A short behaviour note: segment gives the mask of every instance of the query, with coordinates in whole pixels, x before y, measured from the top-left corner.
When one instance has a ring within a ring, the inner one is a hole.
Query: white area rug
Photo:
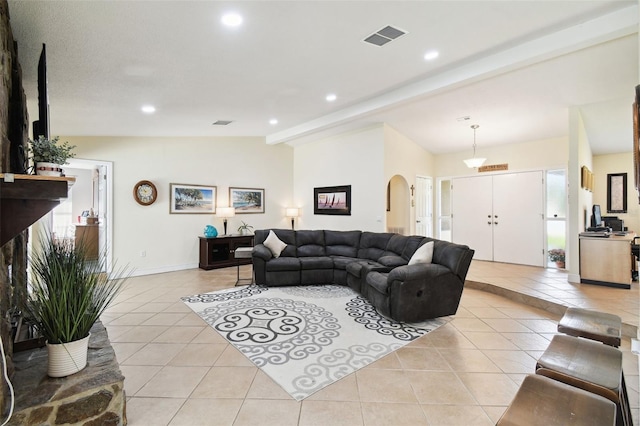
[[[315,392],[369,364],[446,323],[450,317],[440,318],[417,324],[399,323],[381,316],[370,303],[348,287],[335,285],[325,285],[282,287],[268,287],[252,285],[181,298],[186,304],[291,395],[295,400],[302,400]]]

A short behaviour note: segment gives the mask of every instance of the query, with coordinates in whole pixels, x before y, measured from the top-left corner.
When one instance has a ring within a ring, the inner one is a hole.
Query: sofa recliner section
[[[419,236],[406,236],[390,233],[378,233],[363,231],[301,230],[273,229],[274,233],[287,245],[277,258],[263,243],[271,230],[258,230],[255,234],[255,244],[252,254],[256,283],[271,286],[322,284],[334,284],[347,285],[359,293],[376,307],[381,314],[399,321],[408,322],[417,322],[432,318],[455,314],[459,304],[466,277],[474,251],[466,246]],[[419,247],[429,242],[434,242],[432,263],[408,264]]]

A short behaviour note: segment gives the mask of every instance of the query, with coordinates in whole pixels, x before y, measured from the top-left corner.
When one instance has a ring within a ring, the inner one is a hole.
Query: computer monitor
[[[592,209],[591,226],[592,227],[597,227],[601,226],[602,219],[601,214],[600,205],[593,205]]]

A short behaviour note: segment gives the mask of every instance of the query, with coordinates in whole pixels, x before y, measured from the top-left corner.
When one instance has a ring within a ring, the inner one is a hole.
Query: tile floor
[[[522,295],[537,299],[532,303],[547,310],[553,310],[551,305],[557,305],[579,307],[613,313],[619,315],[632,333],[626,333],[636,338],[639,318],[640,304],[640,294],[638,282],[633,282],[630,289],[621,289],[602,286],[571,283],[567,281],[567,272],[563,270],[539,268],[535,267],[491,262],[473,261],[466,280],[492,284],[492,291],[504,294],[512,290]],[[524,300],[524,296],[517,299]]]
[[[233,287],[236,277],[235,267],[211,271],[191,270],[132,278],[118,300],[102,317],[124,374],[129,425],[395,425],[490,425],[496,422],[509,404],[525,375],[534,371],[535,361],[545,349],[556,330],[558,315],[493,293],[472,288],[465,288],[458,313],[448,324],[300,402],[295,401],[180,301],[181,296]],[[566,283],[566,273],[560,271],[474,261],[467,279],[498,285],[560,303],[615,311],[631,323],[638,321],[638,285],[627,291]],[[639,415],[638,359],[630,350],[630,340],[625,338],[622,346],[625,370],[635,424]],[[242,273],[250,273],[247,265]]]

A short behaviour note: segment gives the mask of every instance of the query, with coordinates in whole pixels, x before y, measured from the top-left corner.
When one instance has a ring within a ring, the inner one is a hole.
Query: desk
[[[87,260],[96,260],[99,256],[99,224],[75,224],[75,242],[76,246],[82,246],[86,252]]]
[[[631,253],[631,245],[636,233],[629,233],[624,236],[611,235],[607,238],[583,236],[579,236],[580,252],[580,282],[621,288],[630,289],[631,283],[631,271],[635,269],[635,258]]]

